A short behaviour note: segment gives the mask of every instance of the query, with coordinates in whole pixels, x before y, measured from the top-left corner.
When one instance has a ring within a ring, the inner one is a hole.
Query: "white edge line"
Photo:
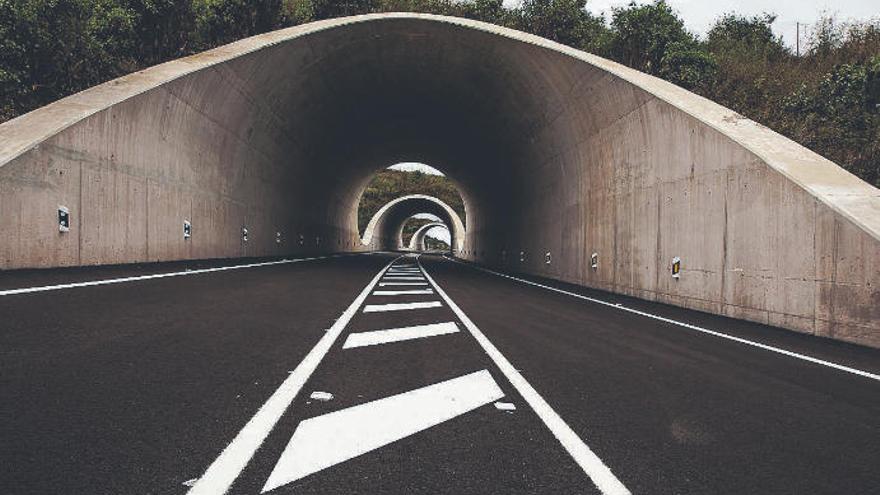
[[[226,493],[298,394],[305,383],[368,296],[375,285],[394,260],[383,268],[367,285],[293,371],[289,375],[221,453],[187,493],[189,495],[221,495]]]
[[[717,337],[809,362],[875,380],[880,382],[880,375],[802,354],[766,344],[749,340],[706,328],[635,309],[622,306],[609,302],[520,278],[477,266],[473,266],[451,258],[443,257],[449,260],[474,269],[519,282],[577,298],[623,311],[671,324]]]
[[[34,293],[75,288],[115,284],[129,282],[200,274],[259,267],[327,259],[346,256],[354,256],[362,253],[353,253],[351,254],[340,254],[316,257],[292,259],[284,259],[275,261],[223,266],[217,267],[184,271],[161,273],[128,277],[62,284],[27,288],[0,290],[0,296]]]
[[[423,268],[426,277],[449,306],[517,391],[526,401],[575,461],[604,495],[627,495],[631,493],[603,462],[565,422],[488,339],[480,330]]]

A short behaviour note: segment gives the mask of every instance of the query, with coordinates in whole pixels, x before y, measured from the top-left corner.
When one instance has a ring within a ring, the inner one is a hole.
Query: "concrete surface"
[[[184,494],[312,350],[365,285],[394,257],[385,255],[358,256],[0,297],[0,388],[1,488],[8,494]],[[496,347],[633,494],[698,493],[871,494],[880,482],[880,396],[877,381],[490,275],[459,264],[421,256],[426,270]],[[324,470],[269,493],[324,494],[592,494],[598,491],[445,303],[440,308],[390,313],[363,313],[360,307],[228,493],[258,494],[300,422],[486,368],[515,408],[511,413],[489,405]],[[596,298],[874,373],[880,373],[880,351],[594,290],[555,284]],[[6,289],[204,268],[202,264],[179,262],[141,268],[109,267],[7,273],[1,281]],[[353,333],[448,321],[459,327],[458,333],[346,350],[342,344]],[[363,304],[435,300],[437,295],[371,295]],[[332,400],[310,400],[314,391],[330,392]],[[359,424],[367,436],[373,424]]]
[[[445,224],[441,222],[435,222],[433,223],[425,224],[412,234],[407,248],[412,251],[426,251],[425,236],[429,230],[435,227],[440,227],[449,230],[449,227]],[[450,230],[450,238],[452,237]]]
[[[541,38],[470,20],[415,14],[380,14],[324,21],[268,33],[122,77],[0,125],[0,268],[18,268],[362,250],[356,223],[357,200],[373,173],[398,161],[422,161],[445,172],[461,188],[469,228],[459,256],[490,265],[851,342],[880,347],[880,192],[822,157],[729,110],[659,79]],[[71,232],[59,233],[56,219],[59,204],[71,208]],[[672,258],[681,257],[681,278],[671,278]],[[193,223],[192,238],[182,237],[183,220]],[[242,241],[242,226],[249,230],[249,242]],[[592,253],[599,255],[596,270],[590,264]]]
[[[366,226],[361,242],[363,247],[370,250],[397,250],[405,248],[402,235],[406,221],[416,215],[422,213],[432,214],[441,219],[443,224],[452,226],[450,233],[454,252],[462,253],[466,237],[466,231],[464,223],[456,212],[447,204],[438,198],[421,194],[414,194],[400,197],[386,203],[375,213]]]

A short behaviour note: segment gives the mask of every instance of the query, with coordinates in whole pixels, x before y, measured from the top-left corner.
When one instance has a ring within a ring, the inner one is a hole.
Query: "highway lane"
[[[414,258],[372,254],[0,297],[4,447],[0,485],[9,493],[627,493],[869,493],[880,484],[875,467],[880,456],[880,402],[877,381],[735,343],[507,279],[435,257]],[[876,373],[880,367],[880,353],[703,314],[589,291],[590,295],[706,326]],[[64,271],[8,274],[4,289],[39,282],[64,283]],[[79,281],[108,276],[93,268],[69,275]],[[112,276],[130,276],[125,267],[114,267]],[[382,268],[397,258],[388,274]]]

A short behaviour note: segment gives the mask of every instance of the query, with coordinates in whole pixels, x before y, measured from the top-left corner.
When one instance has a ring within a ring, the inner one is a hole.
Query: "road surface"
[[[440,257],[384,253],[262,262],[224,261],[5,273],[0,279],[0,492],[11,494],[409,494],[823,493],[870,494],[880,488],[880,352],[767,327],[547,281],[510,277]]]

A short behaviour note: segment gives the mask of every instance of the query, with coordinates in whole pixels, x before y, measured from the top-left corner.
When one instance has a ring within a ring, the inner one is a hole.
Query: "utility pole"
[[[799,58],[800,54],[799,46],[800,44],[800,37],[799,22],[796,22],[796,54]]]

